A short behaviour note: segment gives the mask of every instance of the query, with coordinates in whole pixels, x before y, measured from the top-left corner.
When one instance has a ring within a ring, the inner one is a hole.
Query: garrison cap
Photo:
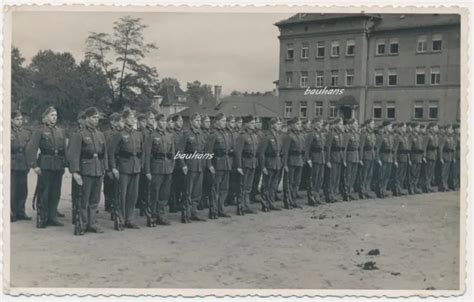
[[[15,110],[11,112],[11,119],[13,119],[17,117],[21,117],[22,115],[21,111],[19,110]]]
[[[224,113],[221,112],[219,113],[215,116],[215,120],[217,121],[223,119],[225,117]]]
[[[86,118],[99,114],[99,112],[97,108],[95,107],[90,107],[86,109],[85,109],[83,114],[83,118]]]
[[[235,122],[243,121],[243,118],[240,116],[236,117],[235,118]]]
[[[235,122],[235,116],[233,115],[229,115],[229,117],[228,115],[226,119],[229,123],[229,121],[234,120]]]
[[[201,115],[200,114],[195,112],[195,113],[192,114],[190,118],[190,120],[194,120],[198,118],[201,118]]]
[[[176,122],[178,120],[181,118],[182,119],[181,115],[177,114],[179,115],[175,115],[172,117],[172,121]]]
[[[287,121],[287,124],[290,125],[296,124],[299,120],[299,118],[297,117],[295,117]]]
[[[139,115],[138,113],[137,120],[140,121],[145,120],[147,118],[146,114],[142,113],[140,113]]]
[[[273,125],[279,122],[280,121],[279,118],[275,117],[274,117],[270,119],[269,124],[272,125]]]
[[[56,112],[56,109],[52,106],[50,106],[43,112],[42,117],[42,118],[46,117],[49,113],[54,112]]]
[[[132,115],[134,115],[134,113],[131,109],[127,108],[128,109],[124,109],[122,113],[122,118],[126,119],[130,117]]]
[[[117,112],[112,113],[109,117],[109,120],[113,122],[118,122],[121,118],[121,114]]]
[[[251,115],[246,115],[248,116],[244,116],[242,119],[243,123],[249,123],[254,120],[254,117]]]
[[[382,127],[385,127],[392,124],[390,121],[386,120],[384,122],[383,120]]]

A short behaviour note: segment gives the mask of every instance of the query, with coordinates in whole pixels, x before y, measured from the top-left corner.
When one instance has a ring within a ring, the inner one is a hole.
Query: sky
[[[230,94],[231,90],[246,91],[268,91],[274,88],[273,81],[278,80],[279,30],[273,24],[292,15],[279,13],[172,13],[154,12],[146,13],[140,12],[132,13],[110,12],[14,12],[13,17],[12,44],[17,47],[28,62],[40,50],[50,49],[59,52],[70,52],[78,62],[84,59],[86,39],[90,32],[100,32],[113,33],[113,23],[123,16],[141,17],[143,23],[149,27],[144,30],[145,42],[157,44],[158,49],[146,57],[146,63],[157,68],[160,78],[167,77],[177,78],[184,89],[187,82],[198,80],[202,83],[223,86],[223,94]]]

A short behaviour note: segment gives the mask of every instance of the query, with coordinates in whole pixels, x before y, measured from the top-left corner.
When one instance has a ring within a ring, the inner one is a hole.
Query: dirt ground
[[[109,216],[100,204],[99,224],[105,229],[105,233],[74,236],[70,210],[70,176],[66,173],[60,209],[67,215],[62,220],[67,226],[36,229],[33,221],[13,223],[11,229],[11,287],[64,287],[199,288],[376,289],[459,289],[459,192],[435,193],[410,197],[364,200],[297,209],[228,218],[184,225],[179,222],[179,215],[171,215],[172,225],[146,229],[143,217],[138,219],[141,230],[114,231]],[[30,197],[27,202],[28,214],[33,216]],[[30,172],[30,188],[34,188],[35,177]],[[379,255],[368,255],[369,251],[378,249]],[[234,208],[227,208],[228,213],[235,213]]]

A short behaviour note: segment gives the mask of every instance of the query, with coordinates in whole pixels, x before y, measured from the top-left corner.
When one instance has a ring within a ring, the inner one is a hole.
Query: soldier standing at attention
[[[412,163],[411,162],[410,153],[411,147],[409,138],[406,132],[406,125],[403,121],[397,124],[397,132],[394,137],[394,166],[395,170],[393,174],[394,175],[393,190],[393,196],[402,196],[407,194],[401,190],[403,186],[407,177],[407,172]]]
[[[167,123],[166,130],[168,133],[172,134],[174,129],[174,123],[173,118],[172,116],[168,116],[166,120]]]
[[[57,112],[54,107],[48,107],[42,115],[43,125],[36,129],[27,145],[26,154],[29,167],[33,169],[39,178],[38,187],[38,209],[40,212],[39,220],[37,223],[37,228],[44,228],[49,225],[54,226],[63,226],[63,224],[57,220],[57,210],[61,193],[62,178],[66,162],[65,156],[66,144],[66,136],[64,130],[56,126],[57,118]],[[39,148],[40,152],[37,157]]]
[[[125,109],[122,114],[125,124],[123,130],[119,132],[113,137],[112,142],[108,151],[109,162],[110,168],[116,179],[119,179],[120,189],[121,212],[125,220],[124,227],[134,229],[139,229],[139,227],[134,221],[134,211],[138,196],[139,182],[140,173],[142,168],[142,163],[144,159],[143,146],[143,138],[142,134],[134,129],[137,123],[134,112],[129,109]]]
[[[452,128],[453,128],[453,136],[455,147],[455,153],[453,157],[453,162],[451,166],[450,172],[449,183],[449,187],[451,190],[455,190],[459,188],[460,182],[459,183],[460,177],[460,163],[461,165],[460,158],[460,125],[458,124],[454,124]]]
[[[139,194],[137,202],[137,207],[140,211],[140,216],[143,216],[145,213],[145,209],[149,193],[149,182],[146,176],[144,167],[142,167],[142,171],[140,175],[139,186]],[[143,137],[143,142],[145,142],[147,137],[154,131],[155,127],[155,115],[151,112],[145,112],[147,113],[140,114],[138,120],[139,131],[140,131]]]
[[[225,213],[224,206],[228,192],[229,184],[229,177],[232,166],[232,162],[230,153],[233,145],[232,137],[226,129],[226,116],[222,113],[218,113],[215,118],[214,128],[210,134],[206,148],[208,154],[212,154],[214,155],[212,159],[208,159],[207,170],[212,174],[214,179],[212,185],[212,189],[211,194],[213,194],[211,199],[212,203],[209,207],[209,219],[216,219],[219,217],[231,217]]]
[[[171,179],[174,166],[175,147],[172,134],[166,130],[166,118],[162,113],[156,116],[157,127],[150,135],[145,138],[145,163],[144,167],[147,178],[151,177],[150,199],[151,201],[151,213],[153,220],[150,226],[161,225],[169,225],[170,223],[165,216],[165,208],[170,195]]]
[[[416,122],[412,122],[411,125],[412,130],[409,138],[411,148],[410,153],[411,165],[409,168],[409,193],[414,194],[420,194],[421,192],[419,187],[420,181],[421,169],[423,161],[423,156],[424,152],[423,145],[423,138],[420,132],[420,125]]]
[[[120,113],[112,113],[109,118],[110,125],[110,129],[104,132],[105,141],[107,147],[111,145],[113,136],[122,130],[124,126],[124,122],[121,117]],[[104,177],[104,187],[105,211],[110,212],[114,203],[115,194],[114,191],[114,178],[113,174],[109,171]]]
[[[206,168],[203,172],[203,181],[202,194],[198,205],[198,209],[201,210],[208,208],[212,198],[213,198],[212,194],[213,180],[214,175]],[[204,137],[204,141],[207,142],[209,141],[211,122],[209,116],[203,115],[201,119],[202,123],[201,124],[201,132]]]
[[[344,171],[345,171],[344,195],[343,197],[345,201],[352,200],[357,199],[351,194],[354,189],[355,182],[357,177],[358,173],[359,166],[363,165],[360,154],[360,137],[357,120],[355,119],[350,119],[347,123],[347,131],[345,136],[344,149],[344,162],[346,167]]]
[[[331,203],[338,202],[336,196],[339,186],[341,177],[342,165],[344,160],[343,155],[344,150],[343,139],[343,130],[344,126],[341,118],[336,118],[332,123],[332,129],[328,135],[327,144],[327,148],[326,165],[329,170],[329,175],[328,191],[327,202]]]
[[[229,188],[228,193],[226,199],[226,205],[236,205],[236,198],[238,197],[239,187],[240,186],[239,177],[240,174],[236,171],[235,160],[235,152],[234,152],[236,140],[239,134],[236,130],[236,118],[232,115],[227,117],[226,124],[226,131],[230,139],[230,145],[229,158],[231,162],[231,169],[229,179]]]
[[[235,148],[235,153],[236,169],[239,174],[240,184],[240,192],[239,201],[237,207],[237,215],[243,215],[246,213],[254,214],[252,213],[256,213],[249,208],[249,195],[252,187],[255,171],[257,164],[257,158],[258,138],[255,132],[255,119],[250,115],[243,118],[244,127],[237,138]]]
[[[185,179],[185,175],[183,173],[182,161],[177,160],[175,164],[172,176],[171,187],[171,193],[169,201],[169,209],[170,213],[176,213],[181,208],[183,200],[183,196],[185,191],[185,187],[184,183]],[[176,115],[172,117],[172,123],[175,125],[172,131],[173,139],[175,146],[175,153],[181,152],[180,153],[184,152],[184,146],[182,146],[184,132],[183,129],[183,120],[180,115]]]
[[[258,161],[257,160],[257,165],[252,186],[252,189],[250,193],[250,199],[251,203],[255,203],[262,202],[261,198],[257,198],[257,196],[260,192],[260,188],[259,188],[261,177],[262,179],[262,168],[260,165]],[[259,144],[263,137],[262,124],[261,119],[258,117],[254,117],[255,119],[255,132],[257,136],[258,140],[257,146]]]
[[[283,137],[282,146],[282,164],[288,177],[286,182],[289,187],[290,197],[291,195],[290,201],[285,204],[285,208],[302,208],[296,202],[297,194],[301,180],[301,175],[303,164],[303,158],[305,149],[304,138],[300,133],[302,125],[300,119],[295,117],[287,123],[290,128],[287,134]]]
[[[444,128],[445,135],[440,142],[440,152],[441,174],[439,186],[439,191],[441,192],[450,191],[450,188],[448,186],[448,182],[449,172],[452,164],[454,164],[455,159],[454,154],[456,150],[456,144],[455,140],[453,136],[453,132],[452,125],[447,124]]]
[[[378,178],[379,178],[378,183],[377,189],[378,197],[383,199],[387,194],[387,189],[388,183],[391,177],[392,167],[394,163],[393,153],[394,145],[394,141],[392,133],[392,124],[388,121],[384,121],[382,125],[383,127],[380,132],[377,147],[378,163],[380,167]]]
[[[376,153],[375,149],[376,145],[376,139],[374,131],[374,122],[371,118],[364,123],[364,126],[361,132],[360,143],[360,151],[362,162],[360,177],[360,187],[359,196],[362,200],[362,198],[374,198],[370,193],[374,167],[376,159]]]
[[[103,230],[97,226],[96,213],[100,199],[102,183],[102,177],[108,169],[108,165],[106,143],[103,133],[96,129],[99,122],[100,116],[98,111],[95,107],[91,107],[84,110],[85,126],[72,135],[67,155],[69,163],[69,168],[72,174],[74,181],[79,185],[82,192],[82,200],[80,200],[82,220],[86,227],[85,231],[99,233],[103,233]]]
[[[311,206],[316,206],[322,203],[321,196],[321,192],[324,179],[325,159],[325,152],[324,148],[325,144],[325,139],[322,128],[323,124],[323,120],[320,118],[314,118],[312,122],[313,129],[307,137],[306,142],[305,162],[310,163],[311,171],[311,182],[308,189],[311,193],[307,195],[313,197],[308,199],[308,204]]]
[[[72,206],[72,223],[75,224],[75,219],[76,217],[74,213],[74,205],[80,205],[82,201],[78,201],[76,200],[80,197],[81,187],[74,178],[73,176],[71,179],[71,196]],[[78,112],[77,120],[78,126],[73,135],[76,133],[81,131],[85,126],[85,120],[84,111],[79,111],[81,112]],[[69,160],[68,156],[70,148],[71,148],[71,144],[69,143],[67,147],[66,156],[67,160]],[[69,166],[70,175],[71,174],[72,176],[72,173]],[[82,229],[81,232],[83,231]]]
[[[10,201],[11,209],[11,222],[14,222],[18,220],[31,220],[31,217],[27,216],[25,210],[25,204],[28,192],[27,176],[29,171],[25,152],[26,146],[31,136],[31,133],[29,129],[23,128],[23,117],[21,112],[15,109],[11,114],[11,203]]]
[[[427,133],[425,137],[425,155],[426,163],[425,170],[424,191],[428,193],[433,192],[432,185],[433,179],[435,172],[435,167],[436,163],[439,158],[439,148],[438,129],[438,125],[435,123],[430,123],[428,126]]]

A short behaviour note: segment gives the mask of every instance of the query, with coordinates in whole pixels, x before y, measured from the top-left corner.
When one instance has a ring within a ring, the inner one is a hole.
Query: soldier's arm
[[[107,143],[104,143],[104,148],[103,153],[104,151],[103,157],[104,155],[103,161],[104,165],[104,169],[106,172],[109,171],[108,151],[108,147]],[[102,138],[104,142],[106,142],[105,137],[103,133],[101,133]]]
[[[394,156],[394,161],[397,162],[398,154],[399,152],[400,138],[397,134],[394,138],[393,152]]]
[[[80,173],[81,149],[82,151],[82,135],[80,131],[74,133],[70,139],[69,144],[69,146],[67,154],[67,159],[69,163],[69,171],[72,173]]]
[[[259,141],[258,150],[257,148],[257,153],[259,164],[259,166],[263,168],[264,167],[265,155],[265,151],[267,147],[268,143],[268,137],[263,135]]]
[[[380,134],[376,136],[376,158],[379,162],[380,160],[380,151],[383,141],[382,135]]]
[[[236,166],[237,169],[242,167],[242,154],[244,143],[245,143],[243,135],[239,135],[236,140],[235,150],[235,154]]]
[[[364,132],[362,132],[360,136],[359,147],[359,153],[361,161],[364,153],[364,148],[366,137],[366,133]]]
[[[183,153],[185,152],[186,142],[186,136],[188,136],[184,133],[181,133],[177,138],[176,147],[176,151],[179,152]],[[186,165],[186,163],[184,159],[180,158],[177,159],[177,164],[179,168],[184,168]]]
[[[39,130],[35,130],[27,144],[26,149],[26,156],[27,162],[29,167],[34,169],[38,167],[37,157],[37,153],[39,148],[39,144],[41,139],[42,133],[41,129],[37,129]]]
[[[345,133],[343,136],[343,161],[346,162],[347,160],[347,151],[349,140],[351,134],[349,133]]]
[[[108,151],[109,166],[110,170],[117,169],[116,162],[116,156],[119,150],[118,149],[118,145],[120,141],[121,137],[121,136],[119,132],[115,132],[117,133],[114,133],[110,140],[111,142]]]
[[[314,136],[312,132],[308,134],[305,140],[304,148],[305,154],[304,161],[307,162],[310,158],[310,149],[312,142],[314,138]]]
[[[438,153],[438,159],[441,161],[443,158],[443,152],[444,146],[447,142],[446,138],[444,137],[443,137],[439,139],[438,150],[437,149]]]
[[[429,141],[429,137],[430,136],[427,135],[423,136],[423,157],[426,157],[427,149]]]
[[[288,165],[289,147],[290,148],[291,139],[289,134],[286,134],[282,139],[282,163],[284,167],[287,167]]]
[[[327,163],[330,162],[332,149],[332,141],[333,139],[332,134],[329,134],[327,138],[328,138],[326,144],[327,148],[327,152],[326,161]]]
[[[214,149],[214,145],[217,138],[218,133],[216,131],[212,131],[214,132],[210,133],[206,142],[205,149],[205,153],[210,154],[212,154]],[[212,167],[212,158],[208,158],[205,160],[205,164],[206,168],[208,168]]]
[[[151,173],[150,163],[151,163],[152,143],[152,137],[153,136],[150,135],[146,136],[144,144],[144,155],[145,153],[144,160],[144,173],[147,174]]]

